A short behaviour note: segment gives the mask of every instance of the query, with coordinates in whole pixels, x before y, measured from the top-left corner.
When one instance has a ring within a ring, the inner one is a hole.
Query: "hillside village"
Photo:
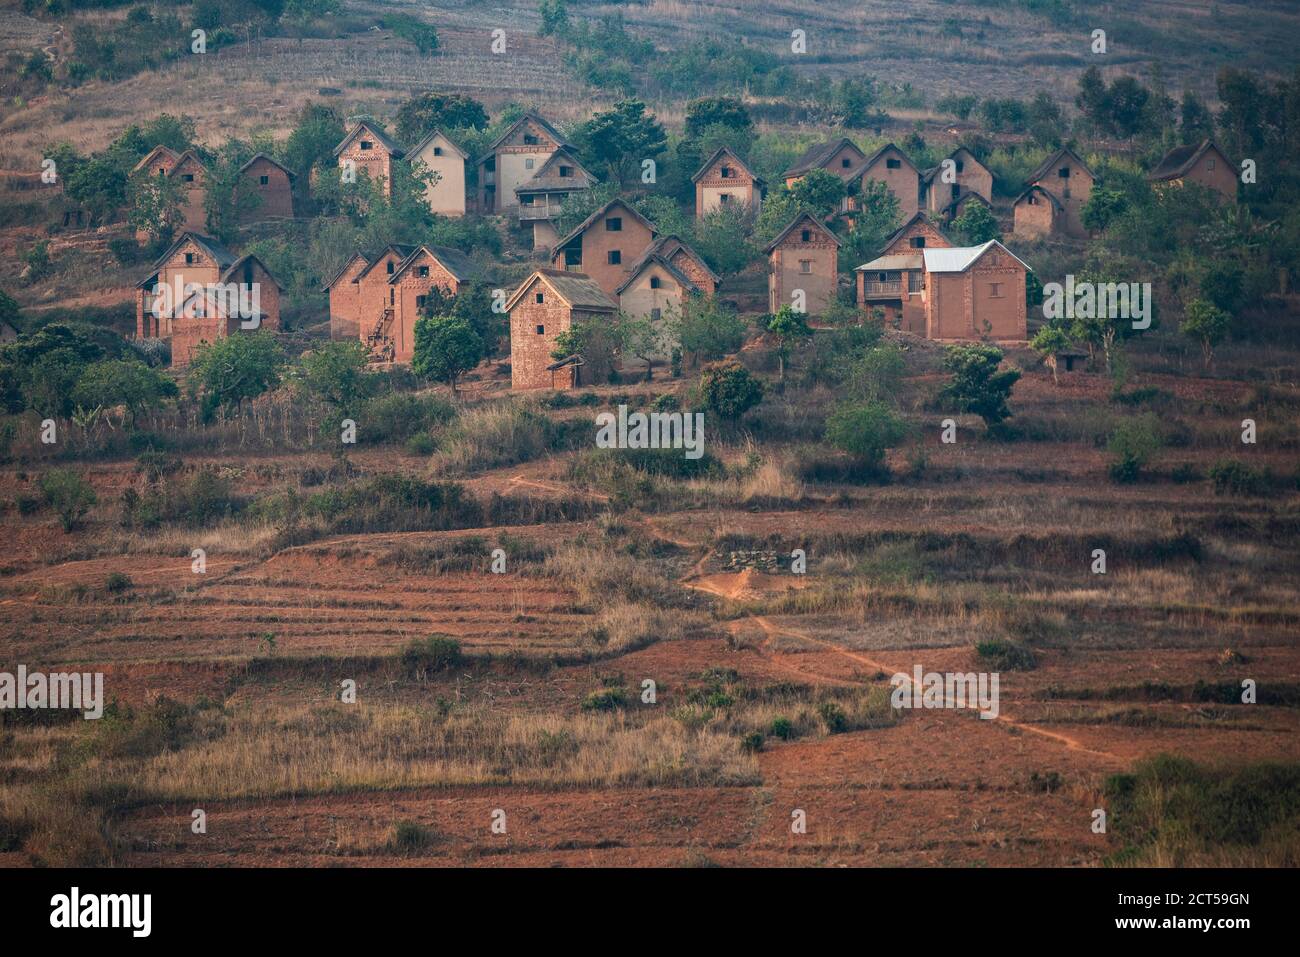
[[[0,282],[0,648],[29,667],[103,673],[103,719],[0,708],[0,867],[672,866],[1259,867],[1300,865],[1300,647],[1296,647],[1300,471],[1300,80],[1282,40],[1295,14],[1234,3],[1096,5],[1068,0],[584,4],[555,0],[401,6],[357,0],[0,3]],[[969,674],[994,702],[898,693]]]

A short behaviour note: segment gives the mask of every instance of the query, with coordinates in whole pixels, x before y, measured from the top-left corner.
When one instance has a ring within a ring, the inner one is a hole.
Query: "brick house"
[[[1169,151],[1147,178],[1157,187],[1193,182],[1218,192],[1229,203],[1237,203],[1237,170],[1212,140],[1206,139],[1199,144],[1179,146]]]
[[[386,333],[392,345],[386,342],[381,344],[393,361],[408,362],[412,358],[414,345],[414,327],[424,308],[430,291],[436,286],[449,295],[458,295],[466,285],[480,276],[479,268],[467,255],[457,250],[440,246],[422,245],[414,249],[395,269],[387,283],[396,290],[396,296],[389,296],[395,313]]]
[[[280,287],[266,267],[254,256],[237,257],[213,238],[187,231],[155,262],[149,275],[136,284],[137,338],[164,338],[171,339],[173,367],[184,367],[190,362],[194,349],[203,341],[211,342],[240,330],[242,324],[254,323],[253,328],[279,329],[280,309]],[[231,308],[237,304],[251,305],[251,290],[257,289],[257,311]]]
[[[334,275],[321,287],[328,297],[328,308],[330,319],[330,340],[359,339],[359,287],[357,283],[358,276],[369,264],[368,258],[359,253],[354,253]]]
[[[809,147],[804,153],[782,176],[787,187],[791,186],[809,172],[815,169],[822,169],[832,173],[847,181],[860,166],[867,160],[867,156],[847,136],[836,140],[831,140]]]
[[[358,178],[364,170],[373,182],[381,183],[384,197],[390,198],[393,178],[393,163],[405,155],[401,147],[377,126],[366,120],[360,120],[336,147],[333,151],[342,174],[351,166]]]
[[[794,291],[803,290],[805,311],[810,315],[820,314],[836,299],[838,279],[838,252],[841,242],[828,227],[807,213],[800,213],[763,249],[769,258],[769,311],[775,314],[783,305],[792,304]]]
[[[1028,177],[1028,186],[1014,202],[1014,235],[1025,237],[1048,234],[1087,238],[1088,232],[1082,223],[1081,212],[1090,197],[1095,178],[1081,158],[1066,146],[1047,157]]]
[[[515,189],[534,177],[555,151],[563,147],[572,151],[572,146],[557,129],[535,112],[529,111],[522,116],[495,140],[476,164],[478,173],[477,210],[485,215],[506,213],[516,214],[519,202]]]
[[[615,291],[620,310],[628,316],[639,318],[648,317],[656,323],[680,315],[683,303],[689,296],[711,296],[715,294],[720,280],[697,253],[674,235],[657,239],[630,269],[628,277]],[[654,359],[668,359],[673,347],[666,344],[664,349],[655,355]]]
[[[596,211],[566,236],[557,242],[552,258],[552,268],[581,272],[590,278],[609,297],[616,297],[619,286],[627,279],[630,267],[648,250],[656,235],[655,227],[624,200],[614,199]]]
[[[582,385],[584,373],[597,382],[600,374],[586,361],[597,357],[565,357],[557,361],[551,354],[560,334],[571,329],[575,322],[594,317],[612,317],[617,311],[617,305],[599,286],[584,274],[565,270],[543,269],[536,271],[521,284],[505,304],[510,317],[512,389],[570,388]]]
[[[397,288],[389,282],[401,264],[414,252],[416,247],[400,244],[390,244],[358,271],[354,280],[357,287],[356,310],[357,335],[373,352],[385,358],[391,358],[395,353],[395,340],[393,336],[397,310]],[[332,315],[331,326],[335,322]]]
[[[993,183],[993,174],[966,147],[959,147],[946,157],[951,163],[951,182],[944,182],[945,166],[944,162],[924,172],[921,177],[921,189],[924,200],[923,205],[931,214],[938,215],[949,221],[960,214],[960,207],[970,196],[978,196],[991,206]]]
[[[848,219],[852,220],[852,215],[858,208],[860,194],[866,182],[875,180],[882,183],[897,197],[900,216],[905,220],[910,219],[920,208],[921,173],[905,154],[893,144],[889,143],[879,149],[856,168],[846,178],[847,194],[843,201],[841,209]]]
[[[421,162],[431,173],[437,174],[433,185],[425,187],[425,196],[430,210],[437,214],[452,217],[465,216],[467,204],[466,181],[466,166],[469,156],[463,149],[438,129],[434,129],[405,155],[409,163]]]
[[[1006,342],[1022,342],[1027,340],[1026,284],[1029,267],[997,240],[992,240],[975,247],[927,248],[922,251],[925,274],[922,294],[925,312],[925,337],[936,340],[957,341],[987,339]]]
[[[275,218],[292,218],[294,214],[294,184],[296,174],[278,162],[259,152],[238,170],[238,189],[241,195],[248,193],[258,197],[258,203],[240,214],[240,221],[245,223]]]
[[[695,188],[695,204],[696,218],[701,219],[708,213],[724,205],[733,204],[750,207],[756,214],[760,210],[765,183],[748,166],[743,160],[728,147],[722,146],[711,155],[692,178]]]
[[[926,322],[924,300],[925,271],[923,250],[930,248],[950,248],[952,243],[924,213],[918,212],[884,242],[879,257],[855,269],[858,308],[866,310],[881,309],[885,324],[920,335],[926,335]]]
[[[529,179],[515,188],[520,225],[532,224],[534,250],[553,248],[559,238],[554,223],[560,214],[563,204],[572,194],[590,189],[598,180],[582,165],[568,148],[562,147],[554,152]]]
[[[148,175],[167,177],[182,183],[183,193],[181,200],[182,230],[196,232],[206,228],[206,195],[207,169],[193,149],[179,153],[159,144],[138,162],[132,171],[133,175],[147,171]],[[147,238],[147,231],[137,231],[137,240]]]

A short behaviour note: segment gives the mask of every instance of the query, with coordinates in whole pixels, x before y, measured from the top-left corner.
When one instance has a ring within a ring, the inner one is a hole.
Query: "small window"
[[[194,174],[183,174],[182,177],[183,181],[188,182],[193,182],[195,177],[194,178]]]
[[[801,242],[807,242],[811,241],[812,235],[811,230],[807,229],[803,229],[801,232]]]
[[[567,267],[582,266],[582,253],[580,247],[572,247],[565,250],[565,263]]]
[[[925,248],[926,242],[926,238],[922,236],[911,237],[911,246],[918,249]]]
[[[433,149],[433,156],[443,156],[443,149],[436,145]]]
[[[1030,205],[1037,205],[1038,201],[1037,196],[1033,194],[1030,194],[1026,202]]]
[[[525,158],[525,168],[530,170],[534,168],[535,164],[535,160],[532,158]]]
[[[539,324],[535,326],[536,330],[536,335],[545,335],[545,328],[543,324]]]
[[[368,151],[372,149],[373,145],[371,141],[366,140],[362,140],[360,143],[360,149],[364,151]]]
[[[958,174],[961,174],[964,170],[964,161],[958,159],[955,163],[955,169]]]
[[[421,295],[416,297],[416,302],[417,310],[423,310],[428,297]]]
[[[990,283],[990,298],[1002,298],[1002,293],[1001,291],[1002,283]]]
[[[572,178],[574,172],[573,167],[561,165],[559,168],[559,176],[562,178]]]
[[[612,217],[606,219],[605,224],[607,232],[617,232],[621,231],[622,222],[621,217]]]
[[[187,252],[185,255],[185,264],[193,264],[195,260],[193,253]]]
[[[261,175],[259,178],[260,185],[265,186],[269,185],[269,175]]]
[[[1059,169],[1058,172],[1058,177],[1064,179],[1068,179],[1070,176],[1070,168],[1067,166]]]
[[[653,308],[651,311],[651,318],[653,322],[659,322],[662,317],[662,310],[659,308]]]
[[[1211,171],[1215,170],[1216,166],[1216,160],[1212,157],[1207,160],[1207,170]]]
[[[799,272],[802,274],[811,274],[812,270],[812,260],[801,260],[799,263]]]
[[[957,198],[961,195],[961,188],[959,184],[952,184],[952,196],[955,200]]]
[[[157,171],[159,176],[165,176],[167,172],[166,167],[159,167]]]
[[[544,296],[543,292],[538,291],[535,295],[535,302],[541,305],[544,301]]]
[[[734,196],[728,193],[724,193],[719,196],[720,205],[730,204],[734,200]]]
[[[395,271],[395,264],[393,260],[389,260],[386,264],[386,270],[387,274],[392,275]]]
[[[851,165],[851,159],[847,157],[841,158],[841,168],[848,169]]]
[[[420,277],[427,277],[429,274],[429,267],[426,265],[422,265],[417,268],[417,275]]]
[[[608,252],[608,264],[613,265],[621,264],[621,250],[612,250]]]
[[[533,134],[525,134],[523,138],[524,145],[537,145],[539,141],[538,137]]]
[[[897,169],[901,168],[901,161],[898,159],[886,159],[886,167],[889,169]]]
[[[395,304],[395,290],[390,287],[390,305]]]
[[[660,277],[656,276],[651,276],[650,278],[649,285],[651,289],[659,289],[661,285]]]
[[[878,275],[877,281],[883,283],[888,281],[888,275],[884,272],[880,272]]]
[[[734,178],[734,170],[727,166],[722,166],[720,172],[721,178]]]

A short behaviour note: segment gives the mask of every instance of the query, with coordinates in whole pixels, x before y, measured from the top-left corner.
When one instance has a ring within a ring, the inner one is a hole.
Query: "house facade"
[[[1190,182],[1215,191],[1229,203],[1237,203],[1237,170],[1212,140],[1206,139],[1199,144],[1181,146],[1170,150],[1147,178],[1156,187],[1177,186]]]
[[[397,289],[390,281],[403,261],[414,251],[415,247],[391,243],[357,273],[356,319],[358,336],[376,358],[388,360],[395,358],[396,348],[395,335],[397,308]]]
[[[615,290],[620,311],[633,318],[647,318],[656,323],[666,323],[679,316],[687,299],[692,296],[711,296],[717,291],[719,278],[696,252],[675,236],[668,236],[657,240],[630,269],[629,277]],[[661,336],[662,346],[652,358],[665,361],[670,357],[674,343],[670,343],[666,325],[659,327],[666,333]]]
[[[522,116],[492,143],[484,155],[477,162],[478,183],[476,200],[479,213],[486,214],[517,214],[519,202],[516,188],[534,177],[555,151],[563,147],[571,150],[572,146],[558,130],[538,114],[530,111]]]
[[[775,313],[784,305],[796,304],[801,298],[808,315],[821,314],[836,299],[838,279],[838,252],[840,241],[828,227],[807,213],[800,213],[763,249],[769,258],[769,311]]]
[[[1014,201],[1014,234],[1025,238],[1044,235],[1062,235],[1077,238],[1087,238],[1088,232],[1081,220],[1082,210],[1090,197],[1095,178],[1084,162],[1074,151],[1063,147],[1052,154],[1029,175],[1027,189]]]
[[[950,220],[960,214],[960,206],[972,196],[980,197],[990,206],[992,202],[993,174],[967,148],[959,147],[937,166],[924,172],[921,179],[921,188],[924,198],[924,208],[932,214]]]
[[[328,307],[330,319],[330,339],[337,341],[359,338],[359,287],[357,281],[360,274],[370,263],[365,256],[355,252],[322,288],[328,297]]]
[[[597,180],[576,158],[568,148],[560,147],[547,159],[530,179],[515,188],[520,224],[532,226],[534,250],[554,248],[559,238],[555,225],[565,201],[572,195],[590,189]]]
[[[552,257],[552,268],[583,273],[602,290],[607,297],[614,298],[620,285],[627,279],[630,268],[649,248],[656,235],[654,226],[622,199],[615,199],[605,205],[567,235],[558,241]]]
[[[723,206],[734,205],[748,207],[757,213],[761,207],[764,183],[730,148],[723,146],[714,152],[692,178],[695,185],[695,204],[696,218],[701,219],[709,213]]]
[[[137,163],[132,171],[133,175],[145,173],[151,176],[167,177],[181,184],[180,210],[182,218],[181,230],[200,233],[206,226],[207,169],[193,149],[179,153],[159,144]],[[140,241],[147,237],[147,231],[139,230],[136,235]]]
[[[1027,341],[1027,317],[1026,284],[1029,267],[995,239],[975,247],[927,248],[922,253],[925,271],[923,297],[927,338],[943,341],[990,340],[1006,342]]]
[[[584,357],[562,357],[558,359],[552,355],[560,335],[586,319],[613,318],[618,306],[596,283],[583,274],[566,270],[544,269],[535,272],[521,283],[505,305],[510,318],[512,389],[570,388],[584,384],[583,374],[593,375]]]
[[[394,163],[405,155],[403,149],[377,126],[363,119],[354,125],[334,150],[341,176],[355,175],[358,180],[364,171],[372,182],[380,184],[384,196],[391,199]]]
[[[466,166],[469,156],[462,148],[439,130],[435,129],[426,135],[423,140],[406,154],[407,161],[412,163],[419,162],[432,173],[434,182],[425,188],[425,197],[430,210],[437,214],[452,217],[465,216],[467,204],[466,183]]]
[[[395,291],[390,300],[394,314],[387,331],[388,340],[380,344],[381,355],[393,361],[409,362],[413,356],[415,324],[425,308],[427,298],[434,286],[451,296],[458,295],[466,285],[479,276],[479,270],[469,257],[457,250],[439,246],[422,245],[416,248],[397,265],[387,282]]]
[[[867,156],[847,136],[836,140],[831,140],[809,147],[801,157],[788,169],[782,174],[786,187],[791,186],[813,169],[822,169],[832,173],[847,181],[862,164],[866,162]]]
[[[257,202],[240,211],[240,222],[252,222],[275,218],[292,218],[294,214],[294,189],[295,173],[264,154],[258,153],[240,168],[238,175],[238,189],[240,196],[249,195],[257,197]]]
[[[880,309],[885,324],[919,335],[926,335],[924,249],[950,248],[952,244],[936,225],[922,213],[917,213],[885,241],[879,257],[856,268],[855,273],[858,308],[866,310]]]
[[[843,201],[842,210],[850,219],[859,206],[859,197],[866,183],[872,181],[883,183],[897,198],[899,213],[904,220],[910,219],[920,208],[921,175],[919,170],[902,151],[891,143],[883,146],[852,171],[846,179],[848,193]]]

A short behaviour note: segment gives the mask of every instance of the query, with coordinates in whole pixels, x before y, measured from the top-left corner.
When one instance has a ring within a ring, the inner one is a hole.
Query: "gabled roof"
[[[221,273],[220,281],[224,283],[229,281],[246,262],[255,262],[275,286],[280,289],[280,285],[268,268],[259,258],[252,254],[244,254]]]
[[[391,251],[396,254],[399,264],[404,261],[416,247],[404,244],[389,244],[370,260],[367,266],[357,276],[358,281],[364,277]]]
[[[537,170],[532,178],[515,188],[516,195],[527,193],[563,191],[567,192],[573,190],[590,188],[590,182],[595,181],[596,177],[582,165],[567,147],[560,147],[551,154],[541,168]],[[586,176],[587,182],[579,183],[577,177],[560,177],[559,168],[566,159]]]
[[[854,271],[902,271],[922,268],[924,264],[923,253],[919,250],[913,253],[885,255],[857,267]]]
[[[414,157],[423,151],[426,146],[436,137],[441,136],[463,160],[469,160],[469,154],[446,134],[438,128],[434,128],[415,146],[407,152],[408,156]]]
[[[615,311],[618,305],[604,293],[586,274],[554,269],[538,269],[527,278],[512,295],[505,306],[507,312],[513,308],[536,282],[543,282],[571,307]]]
[[[901,149],[891,142],[879,148],[858,167],[852,171],[846,182],[851,182],[858,179],[875,165],[888,150],[894,150],[920,177],[920,171],[906,154]]]
[[[149,151],[132,169],[132,173],[137,172],[151,162],[157,153],[162,152],[168,155],[173,162],[179,159],[180,154],[165,145],[159,144]]]
[[[922,211],[918,211],[889,236],[885,239],[881,245],[882,250],[887,248],[895,242],[912,226],[918,221],[922,222],[930,226],[942,235],[944,235],[941,229]]]
[[[252,157],[244,164],[240,168],[238,172],[242,174],[260,159],[268,162],[282,170],[291,179],[296,179],[297,174],[282,164],[266,154],[259,152]]]
[[[685,250],[708,274],[715,283],[719,281],[717,276],[698,255],[695,251],[675,236],[668,236],[655,241],[646,251],[630,268],[627,279],[614,291],[616,295],[622,294],[651,262],[655,262],[662,266],[685,288],[696,291],[701,291],[699,286],[671,262],[671,258],[679,250]]]
[[[572,144],[551,124],[536,112],[530,110],[522,115],[488,146],[484,157],[494,152],[499,145],[508,138],[525,122],[531,121],[538,125],[556,142],[557,146],[572,148]]]
[[[841,147],[847,145],[860,154],[864,155],[859,147],[848,137],[842,137],[837,140],[832,140],[809,147],[790,168],[783,173],[783,178],[800,175],[816,168],[822,168]]]
[[[837,247],[842,244],[833,231],[807,212],[802,212],[795,217],[775,238],[764,247],[764,252],[769,253],[778,246],[791,231],[805,220],[818,230],[828,236]]]
[[[422,245],[417,247],[395,267],[395,271],[389,279],[389,283],[396,283],[405,270],[415,263],[423,252],[441,264],[457,281],[466,281],[476,278],[480,272],[478,266],[469,256],[462,252],[449,247],[429,245]]]
[[[578,226],[557,242],[553,248],[558,251],[587,229],[599,219],[603,217],[615,206],[621,206],[648,229],[653,236],[656,232],[654,225],[637,211],[628,203],[620,198],[615,198],[594,212]]]
[[[215,239],[195,232],[184,231],[153,264],[151,274],[136,285],[142,287],[148,284],[171,256],[187,241],[191,241],[212,258],[219,268],[223,270],[236,262],[237,258],[234,254]]]
[[[322,290],[327,291],[332,288],[353,265],[358,260],[368,265],[369,261],[359,251],[352,254],[328,281],[323,284]]]
[[[1057,212],[1063,212],[1064,208],[1062,203],[1050,190],[1039,184],[1036,183],[1029,186],[1013,200],[1013,206],[1018,205],[1023,198],[1032,192],[1037,191],[1043,194],[1050,202]]]
[[[691,182],[698,182],[712,165],[724,154],[729,156],[748,174],[755,185],[762,186],[764,182],[761,177],[757,176],[745,161],[728,146],[724,145],[716,150],[703,164],[700,168],[691,178]]]
[[[1041,178],[1063,158],[1068,157],[1087,173],[1090,177],[1094,175],[1083,160],[1072,150],[1067,147],[1061,147],[1042,162],[1029,176],[1027,181],[1032,184]]]
[[[945,214],[952,214],[962,205],[972,201],[978,202],[987,208],[992,209],[992,204],[980,194],[972,191],[962,194],[945,205],[942,210]]]
[[[338,156],[347,146],[356,137],[364,130],[368,132],[390,152],[394,158],[401,158],[404,154],[403,149],[390,137],[382,130],[368,120],[361,120],[353,128],[333,150],[334,155]]]
[[[720,278],[709,266],[700,254],[677,236],[672,234],[655,240],[650,249],[655,250],[665,258],[671,260],[680,249],[689,255],[706,273],[715,284],[721,282]]]
[[[1032,268],[1008,249],[999,241],[994,239],[978,246],[969,247],[927,248],[922,251],[926,271],[940,273],[964,272],[992,247],[997,247],[1017,261],[1028,270],[1032,272]]]
[[[964,146],[957,146],[946,158],[955,161],[959,153],[964,153],[977,165],[989,173],[988,167],[979,160],[970,149]],[[929,185],[942,168],[943,162],[922,172],[921,177],[924,184]]]
[[[187,158],[192,160],[201,168],[206,170],[206,166],[195,150],[191,149],[187,149],[177,157],[174,167],[168,174],[170,176],[175,175]]]
[[[1168,152],[1157,166],[1148,176],[1148,180],[1165,180],[1181,178],[1196,164],[1205,153],[1212,149],[1220,155],[1226,164],[1228,159],[1212,140],[1207,138],[1199,144],[1175,147]]]

